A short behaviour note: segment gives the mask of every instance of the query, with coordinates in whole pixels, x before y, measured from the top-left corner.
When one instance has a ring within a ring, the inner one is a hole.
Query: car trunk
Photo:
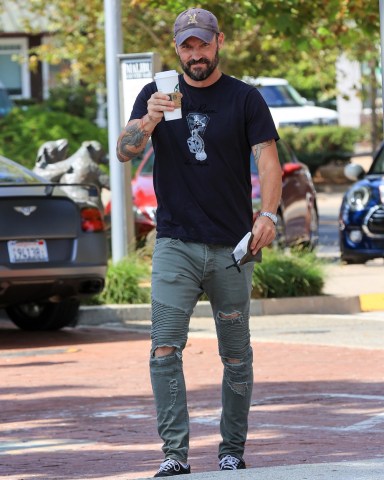
[[[35,196],[14,198],[10,196],[0,198],[0,210],[2,214],[0,221],[0,257],[2,265],[10,265],[14,268],[17,264],[24,265],[30,262],[55,262],[60,263],[70,261],[73,256],[76,235],[78,237],[80,226],[80,214],[75,203],[64,197],[52,197],[48,200],[44,197]]]

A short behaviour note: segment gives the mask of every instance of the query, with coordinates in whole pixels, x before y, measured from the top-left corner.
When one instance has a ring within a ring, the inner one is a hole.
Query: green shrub
[[[100,142],[106,152],[108,149],[108,137],[106,129],[101,129],[88,120],[61,112],[56,112],[50,111],[41,106],[32,106],[25,109],[14,108],[5,118],[0,119],[0,154],[1,154],[29,168],[33,168],[35,162],[38,149],[44,142],[64,138],[68,139],[69,145],[68,155],[70,155],[78,149],[83,141],[92,140],[96,140]]]
[[[321,295],[324,284],[324,276],[323,265],[321,261],[317,259],[315,254],[302,251],[294,251],[289,255],[277,250],[271,249],[263,249],[263,261],[255,265],[253,276],[253,291],[252,296],[255,298],[272,298],[293,297],[312,296]]]
[[[312,126],[299,129],[291,127],[280,128],[279,132],[280,136],[291,146],[300,161],[306,164],[310,168],[312,175],[316,171],[318,167],[326,164],[333,160],[348,162],[355,149],[355,144],[363,139],[363,135],[361,130],[353,127],[329,126]]]
[[[88,304],[137,304],[148,303],[150,300],[150,293],[149,288],[143,285],[143,282],[149,279],[150,266],[147,261],[143,261],[133,255],[114,264],[110,263],[108,268],[105,288],[101,294],[86,302]]]
[[[317,259],[314,253],[308,253],[304,251],[294,251],[289,254],[273,249],[263,249],[263,262],[255,265],[253,276],[253,298],[274,298],[311,296],[321,295],[324,284],[324,272],[323,263]],[[95,305],[106,304],[141,304],[150,302],[150,270],[151,258],[138,252],[115,264],[110,263],[107,274],[105,290],[100,294],[82,303]],[[205,294],[200,300],[207,300]]]
[[[50,110],[58,112],[64,112],[74,116],[81,117],[90,121],[93,122],[97,115],[97,110],[96,93],[81,85],[71,86],[63,85],[52,89],[51,88],[49,98],[44,103],[48,108]]]

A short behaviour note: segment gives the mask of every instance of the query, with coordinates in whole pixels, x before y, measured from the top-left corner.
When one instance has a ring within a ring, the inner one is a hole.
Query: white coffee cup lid
[[[154,78],[156,79],[166,77],[177,75],[178,75],[177,71],[175,70],[168,70],[170,71],[166,71],[158,72],[156,73]]]

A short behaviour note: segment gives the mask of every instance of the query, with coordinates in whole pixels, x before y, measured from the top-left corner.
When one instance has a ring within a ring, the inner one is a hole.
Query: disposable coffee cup
[[[156,73],[154,79],[156,83],[157,88],[159,92],[167,94],[170,98],[175,104],[175,110],[171,112],[167,111],[164,112],[164,117],[166,121],[178,119],[182,118],[181,105],[181,95],[179,91],[179,77],[178,73],[174,70],[170,70]]]

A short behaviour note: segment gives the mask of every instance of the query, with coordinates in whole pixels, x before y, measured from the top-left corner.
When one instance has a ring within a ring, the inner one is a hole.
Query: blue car
[[[359,164],[348,164],[345,169],[345,176],[355,182],[344,195],[339,214],[339,232],[341,260],[346,263],[364,263],[368,260],[376,258],[384,258],[384,141],[374,156],[375,157],[367,174]]]

